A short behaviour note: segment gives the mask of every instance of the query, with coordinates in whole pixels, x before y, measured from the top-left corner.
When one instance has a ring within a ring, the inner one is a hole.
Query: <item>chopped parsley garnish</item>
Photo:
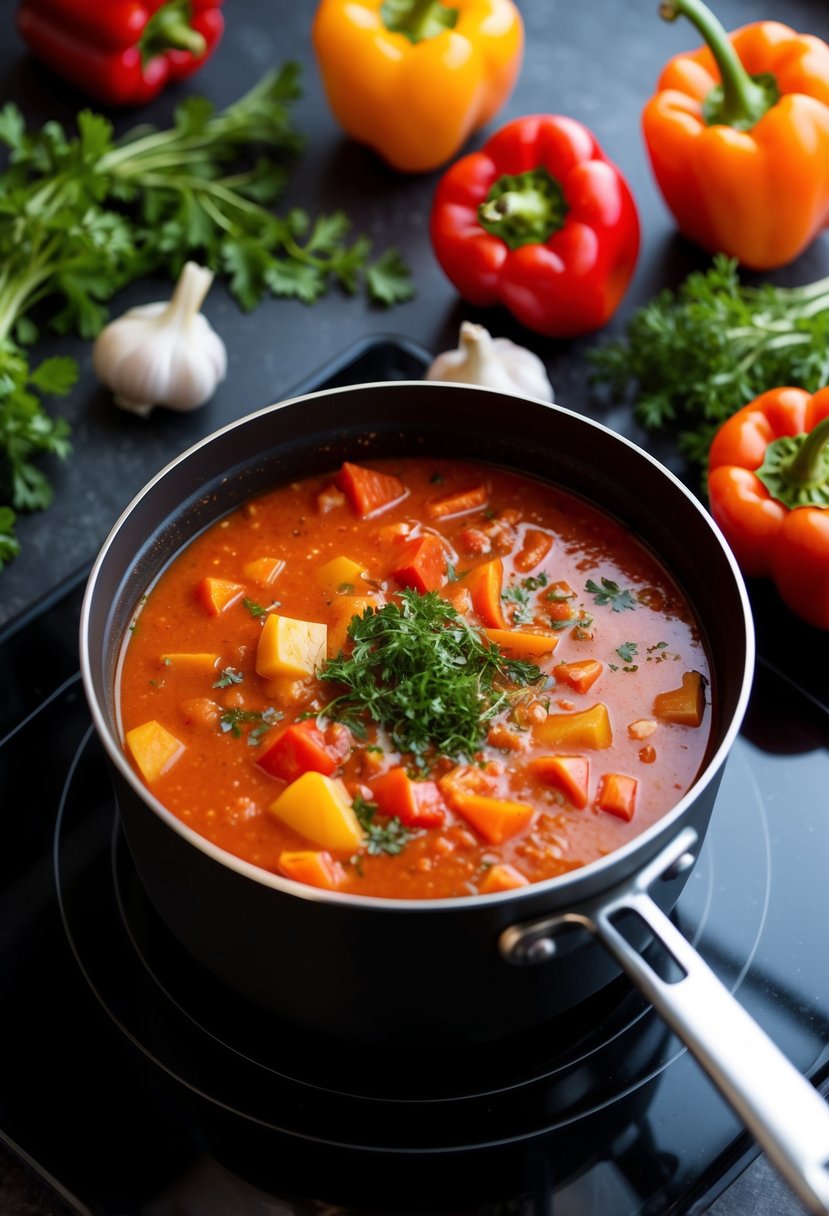
[[[399,603],[388,603],[352,619],[348,631],[354,645],[350,656],[327,660],[318,673],[320,679],[342,685],[344,690],[320,712],[347,725],[359,737],[364,737],[368,720],[385,726],[397,751],[412,753],[422,767],[427,757],[444,756],[470,759],[480,748],[486,736],[488,721],[507,705],[512,689],[544,681],[544,673],[534,664],[505,658],[499,649],[485,642],[480,633],[434,592],[422,595],[412,589],[403,590]]]
[[[585,589],[594,596],[595,603],[600,606],[609,604],[614,612],[620,612],[626,609],[635,609],[636,603],[633,595],[629,590],[621,589],[617,583],[602,576],[600,587],[592,579],[587,581]]]
[[[366,833],[366,852],[371,855],[383,853],[396,856],[416,834],[405,827],[399,818],[391,817],[381,823],[375,822],[377,805],[367,801],[358,795],[354,798],[353,809],[359,823]]]
[[[262,605],[254,601],[248,597],[243,598],[243,605],[253,617],[262,617],[266,612],[266,608]]]
[[[247,742],[249,746],[255,746],[259,744],[264,733],[282,717],[281,713],[272,707],[262,711],[255,711],[238,708],[232,708],[225,711],[220,718],[220,727],[223,733],[231,732],[235,738],[242,737],[241,724],[246,723],[258,723],[255,727],[248,732]]]
[[[514,605],[513,614],[513,620],[515,624],[529,623],[533,620],[535,615],[534,611],[530,606],[530,593],[534,592],[547,585],[548,579],[543,572],[536,576],[528,576],[520,584],[507,587],[502,593],[502,600],[509,604]]]
[[[226,667],[221,670],[219,679],[214,682],[212,687],[217,688],[223,688],[243,683],[244,677],[243,673],[231,667]]]
[[[631,663],[638,652],[638,645],[634,642],[625,642],[615,650],[624,663]]]

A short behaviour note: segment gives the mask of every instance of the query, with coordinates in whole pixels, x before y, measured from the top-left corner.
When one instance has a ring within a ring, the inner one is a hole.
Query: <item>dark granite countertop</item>
[[[674,285],[707,259],[677,236],[652,179],[640,131],[640,113],[663,63],[674,53],[698,42],[690,27],[668,26],[656,18],[656,0],[519,0],[527,31],[525,62],[518,86],[498,120],[541,111],[566,113],[586,123],[625,174],[636,196],[642,224],[642,251],[634,282],[619,313],[602,335],[570,343],[542,339],[521,328],[503,312],[484,313],[461,304],[430,251],[427,221],[438,172],[417,176],[397,175],[339,133],[325,102],[309,42],[313,4],[286,0],[227,0],[227,33],[216,55],[199,75],[138,111],[112,115],[118,133],[141,121],[167,125],[177,100],[199,92],[221,107],[236,98],[268,69],[290,58],[302,63],[304,94],[295,107],[296,125],[307,136],[307,150],[293,176],[282,206],[302,206],[314,215],[342,207],[378,249],[396,245],[412,267],[416,299],[389,312],[335,291],[311,308],[294,301],[267,299],[252,313],[243,313],[222,283],[215,282],[203,310],[228,345],[229,371],[210,404],[188,416],[158,410],[145,420],[118,411],[91,371],[91,345],[72,338],[43,337],[34,354],[71,354],[81,363],[80,381],[65,402],[55,404],[72,425],[73,453],[69,461],[44,463],[55,489],[55,502],[47,511],[20,518],[21,555],[0,574],[0,628],[34,608],[71,575],[89,564],[123,506],[158,469],[192,443],[231,420],[286,396],[321,366],[361,340],[380,332],[403,336],[434,353],[455,346],[460,320],[470,318],[536,351],[546,363],[559,403],[614,421],[614,412],[592,404],[583,353],[595,340],[620,333],[631,312],[664,285]],[[0,4],[0,103],[14,99],[32,125],[55,119],[68,123],[85,100],[29,58],[14,29],[12,0]],[[5,1216],[55,1216],[69,1209],[31,1170],[0,1146],[0,1211]],[[770,16],[829,39],[829,7],[824,0],[719,0],[717,10],[728,28]],[[761,1159],[709,1209],[720,1216],[796,1213],[798,1208]],[[798,261],[772,277],[778,283],[803,283],[829,274],[829,234],[824,234]],[[169,281],[135,283],[112,303],[113,313],[169,295]]]

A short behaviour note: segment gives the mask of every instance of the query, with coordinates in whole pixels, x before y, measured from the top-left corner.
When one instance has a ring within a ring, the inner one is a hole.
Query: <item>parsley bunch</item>
[[[511,686],[524,686],[545,680],[544,674],[533,664],[505,658],[498,648],[487,644],[478,632],[433,591],[423,595],[409,588],[402,592],[399,603],[390,603],[352,619],[348,630],[354,646],[350,655],[326,661],[319,673],[320,679],[343,685],[345,690],[320,712],[347,724],[357,736],[364,736],[366,718],[385,727],[398,751],[413,754],[421,765],[432,755],[469,759],[478,751],[486,735],[487,722],[507,703]]]
[[[370,265],[371,243],[363,235],[349,240],[349,221],[342,211],[313,221],[297,208],[279,217],[271,208],[282,191],[303,143],[293,127],[289,106],[299,95],[299,67],[289,63],[220,113],[205,99],[191,96],[176,111],[173,127],[165,130],[141,129],[116,142],[108,119],[85,109],[77,116],[77,134],[71,137],[54,121],[30,133],[13,103],[0,110],[0,143],[9,149],[8,166],[0,178],[0,566],[15,554],[14,511],[47,507],[52,490],[30,461],[41,453],[68,454],[68,426],[50,419],[37,395],[67,393],[77,373],[71,360],[46,360],[31,372],[23,349],[39,337],[30,310],[46,302],[51,328],[93,339],[108,319],[106,303],[125,284],[156,271],[176,277],[189,258],[227,275],[230,288],[244,309],[254,308],[266,292],[314,303],[334,284],[351,293],[363,282],[373,300],[391,305],[412,295],[408,272],[396,250],[389,250]]]
[[[709,270],[690,274],[676,293],[666,290],[632,316],[624,339],[589,351],[596,381],[606,384],[614,394],[635,396],[637,416],[646,428],[654,430],[675,425],[680,428],[680,445],[691,459],[704,464],[713,435],[724,420],[765,390],[781,385],[796,385],[813,393],[829,381],[829,278],[798,288],[742,285],[739,279],[736,262],[718,254]]]

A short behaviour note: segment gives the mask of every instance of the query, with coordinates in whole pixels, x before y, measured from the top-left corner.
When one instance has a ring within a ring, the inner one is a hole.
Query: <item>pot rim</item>
[[[270,404],[234,420],[199,440],[161,468],[137,493],[119,515],[103,543],[88,577],[80,619],[80,662],[84,689],[96,732],[115,768],[149,809],[181,837],[217,863],[261,885],[314,902],[357,908],[401,912],[418,910],[424,913],[529,901],[555,889],[556,894],[574,892],[570,904],[577,904],[576,891],[588,877],[601,876],[638,852],[654,851],[663,837],[668,837],[687,811],[719,773],[738,734],[750,697],[755,657],[755,634],[747,590],[737,563],[719,527],[700,502],[670,470],[638,444],[592,418],[557,403],[551,404],[521,393],[508,394],[482,386],[443,381],[401,380],[392,382],[376,381],[312,391]],[[503,892],[425,899],[379,897],[323,890],[289,879],[245,861],[201,836],[167,809],[139,778],[128,762],[115,729],[98,701],[92,674],[90,620],[98,576],[122,528],[140,501],[160,482],[201,449],[220,441],[223,436],[261,416],[310,400],[368,390],[394,391],[396,387],[432,390],[461,389],[485,394],[512,395],[568,416],[630,448],[656,468],[677,492],[681,493],[702,518],[729,565],[742,609],[746,652],[740,692],[729,723],[719,745],[680,801],[646,830],[606,856],[561,875]]]

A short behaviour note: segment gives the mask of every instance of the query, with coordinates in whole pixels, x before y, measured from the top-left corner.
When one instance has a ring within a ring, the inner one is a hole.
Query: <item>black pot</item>
[[[733,558],[707,513],[681,483],[646,453],[606,428],[559,407],[474,387],[417,382],[366,385],[307,395],[248,416],[199,443],[163,470],[128,507],[109,536],[90,576],[81,623],[82,670],[93,718],[114,770],[119,808],[130,850],[149,896],[175,935],[200,962],[245,997],[292,1020],[351,1041],[404,1043],[499,1038],[549,1019],[601,988],[623,968],[690,1047],[807,1204],[829,1204],[829,1109],[726,992],[667,917],[697,856],[712,811],[722,769],[745,712],[753,671],[753,627],[745,589]],[[428,901],[394,901],[323,892],[262,871],[216,848],[167,812],[138,779],[121,751],[114,686],[120,645],[142,594],[186,542],[233,507],[287,479],[298,479],[356,459],[421,453],[497,463],[558,484],[614,514],[661,558],[697,609],[711,660],[714,721],[706,764],[687,795],[650,829],[608,857],[552,880],[496,895]],[[782,1088],[800,1112],[792,1129],[777,1094]],[[656,938],[647,958],[663,957],[655,967],[642,956],[643,944]],[[804,1154],[804,1126],[818,1129]]]

